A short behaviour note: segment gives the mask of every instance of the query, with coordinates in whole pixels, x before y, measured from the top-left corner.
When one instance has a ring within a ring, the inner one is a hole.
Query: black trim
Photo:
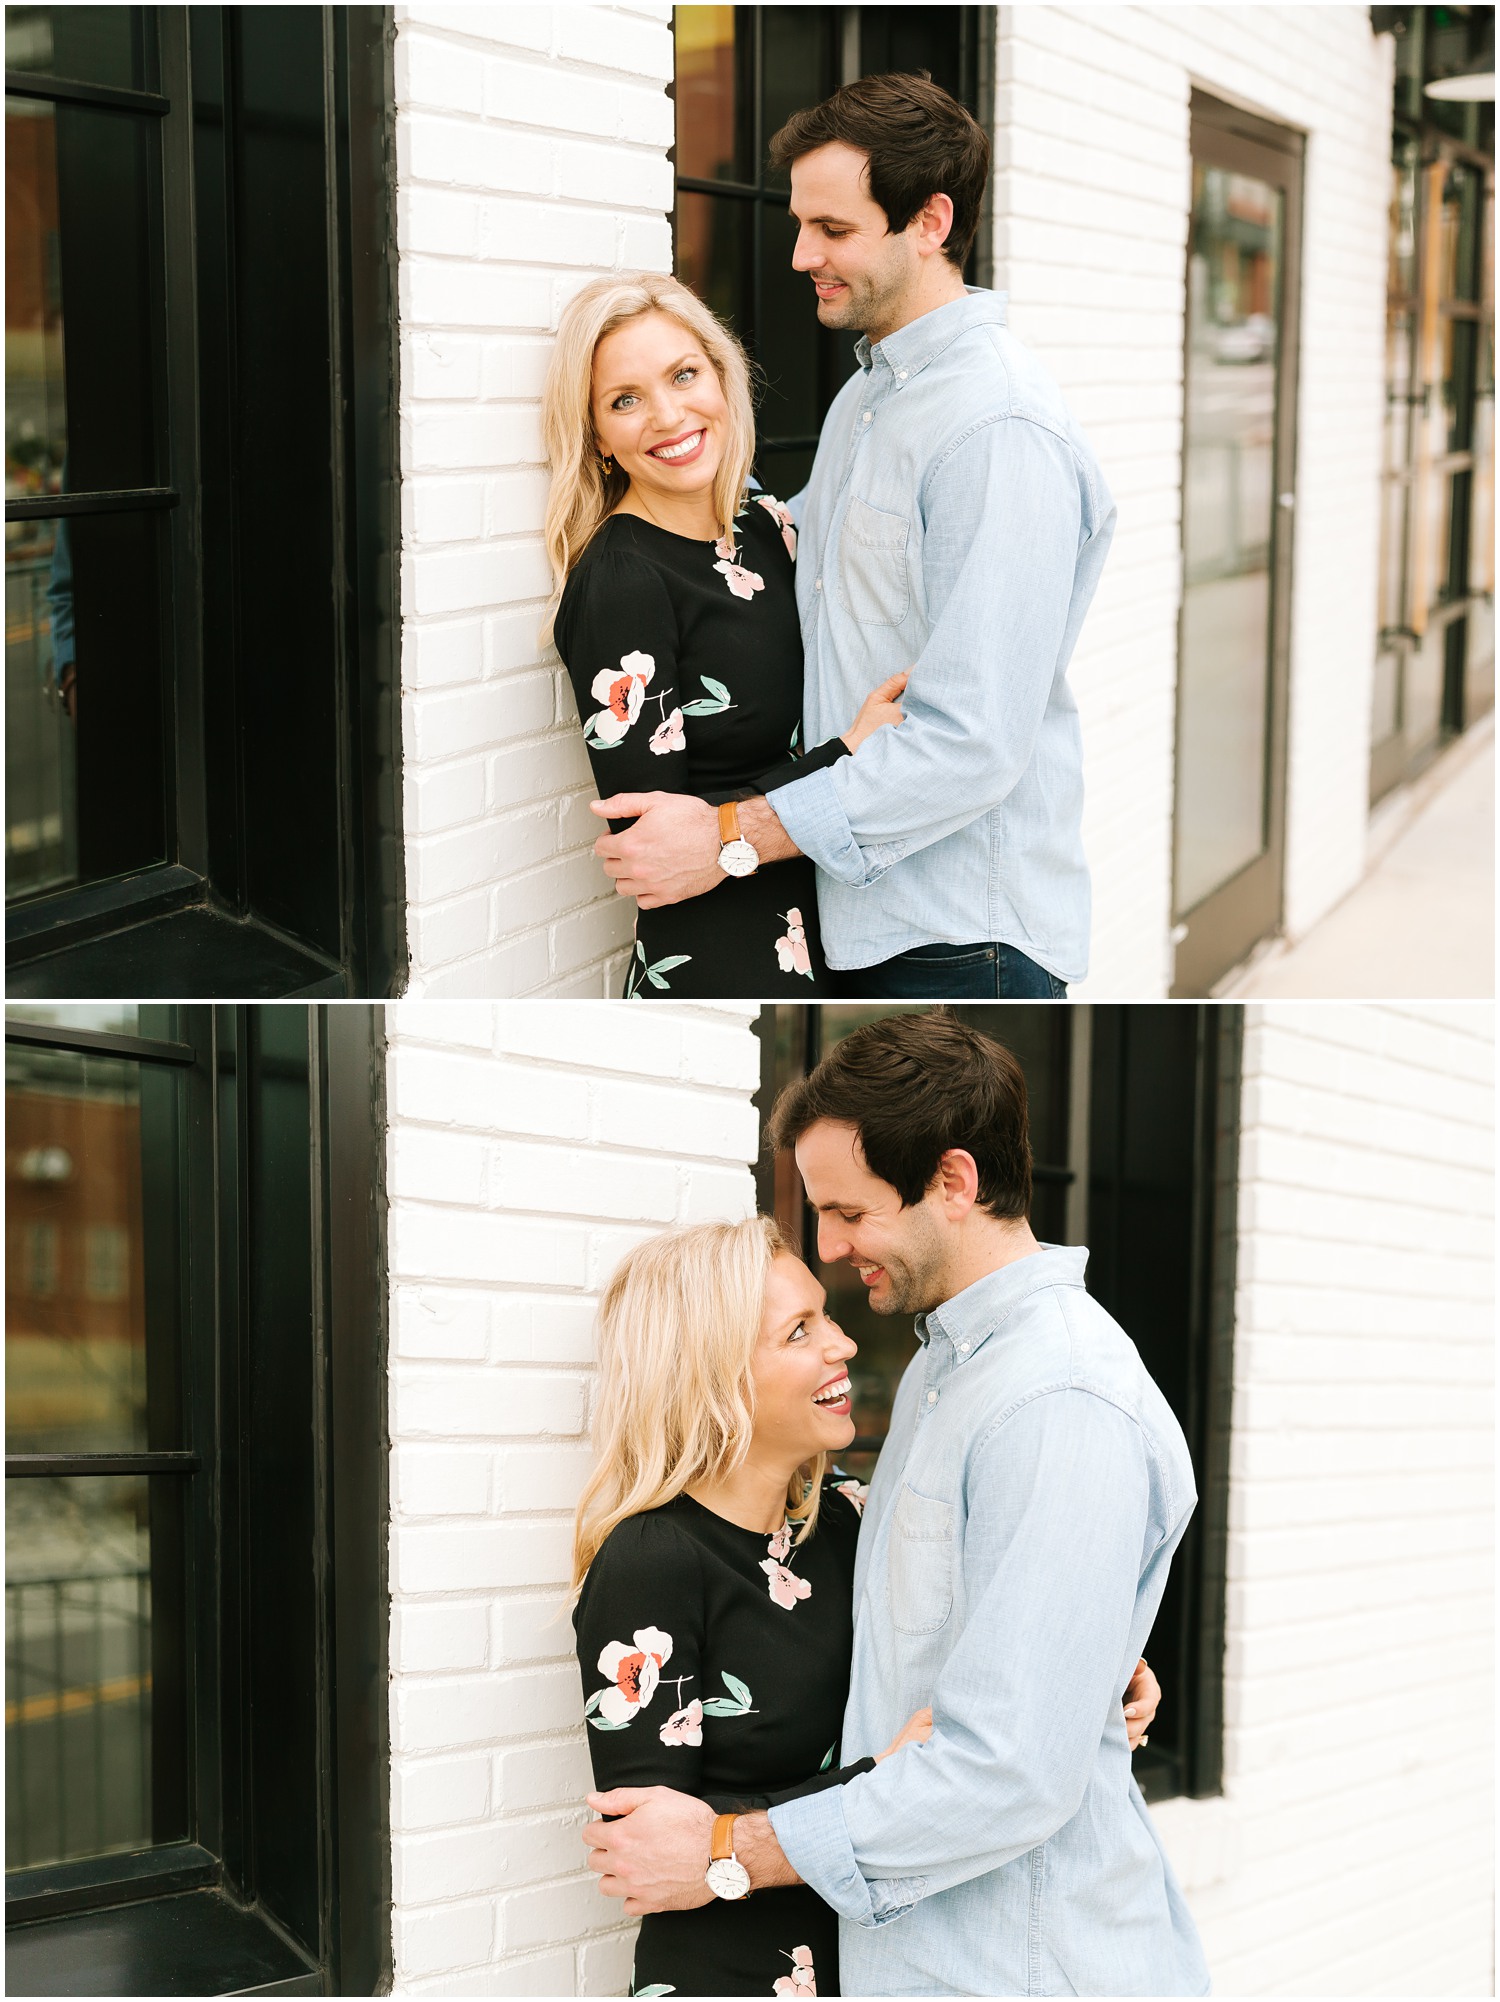
[[[32,960],[99,937],[123,923],[140,923],[202,901],[206,887],[201,874],[181,864],[166,863],[129,875],[117,877],[17,903],[7,911],[7,963],[11,973]],[[132,995],[134,989],[120,988],[120,996]]]
[[[174,487],[159,487],[100,491],[79,494],[63,493],[26,499],[8,499],[5,504],[5,520],[47,519],[99,514],[171,509],[179,506],[181,495]]]
[[[5,1030],[5,1041],[93,1054],[112,1055],[143,1061],[190,1066],[198,1061],[198,1053],[188,1043],[152,1039],[136,1035],[81,1029],[59,1024],[31,1023],[7,1013]]]
[[[5,1456],[5,1474],[7,1478],[22,1477],[60,1478],[96,1475],[192,1475],[202,1470],[200,1454],[188,1450],[132,1453],[21,1454]]]
[[[170,98],[157,93],[100,85],[42,74],[7,70],[5,74],[5,91],[8,96],[72,103],[123,110],[156,117],[165,116],[172,108]]]
[[[7,1927],[55,1918],[79,1911],[104,1909],[140,1899],[144,1895],[163,1896],[218,1883],[223,1872],[219,1859],[197,1844],[184,1842],[95,1859],[14,1870],[6,1876],[5,1906]]]

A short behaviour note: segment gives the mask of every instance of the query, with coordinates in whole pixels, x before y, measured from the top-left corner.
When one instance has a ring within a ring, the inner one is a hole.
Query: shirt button
[[[863,422],[868,424],[872,419],[872,413],[868,411],[863,413]]]
[[[815,580],[815,588],[817,591],[821,591],[823,587],[823,580],[819,578]]]
[[[902,370],[897,372],[897,379],[903,381],[907,379],[907,371]]]
[[[970,1347],[970,1343],[966,1341],[958,1343],[958,1347],[961,1353],[967,1353]]]
[[[935,1404],[939,1398],[939,1393],[935,1390],[930,1390],[927,1395],[927,1401],[929,1405]]]

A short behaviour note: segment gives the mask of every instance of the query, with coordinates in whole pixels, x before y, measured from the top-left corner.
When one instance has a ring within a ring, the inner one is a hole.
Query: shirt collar
[[[1083,1287],[1088,1249],[1044,1244],[1037,1252],[982,1277],[936,1309],[916,1317],[915,1328],[919,1340],[929,1346],[934,1336],[947,1336],[959,1361],[970,1359],[1013,1310],[1035,1292],[1059,1285]]]
[[[903,327],[874,346],[861,334],[854,350],[860,366],[868,372],[877,360],[884,362],[900,386],[913,377],[964,332],[980,324],[1006,324],[1008,294],[967,286],[964,298],[952,300]]]

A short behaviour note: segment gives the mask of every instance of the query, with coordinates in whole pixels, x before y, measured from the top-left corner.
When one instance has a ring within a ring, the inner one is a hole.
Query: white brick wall
[[[1193,82],[1308,131],[1286,874],[1286,928],[1298,937],[1355,882],[1363,865],[1370,676],[1373,662],[1391,43],[1370,33],[1367,9],[1343,6],[1134,8],[998,8],[996,283],[1011,291],[1013,325],[1055,371],[1102,458],[1121,508],[1120,532],[1073,667],[1086,738],[1086,841],[1096,881],[1092,997],[1155,997],[1168,986],[1185,248],[1190,182],[1188,99]],[[589,275],[626,264],[670,268],[671,38],[667,5],[442,6],[421,1],[397,9],[398,193],[404,485],[403,668],[411,994],[443,996],[616,993],[631,908],[603,894],[586,802],[592,790],[566,677],[535,639],[547,583],[539,532],[545,480],[536,421],[541,373],[561,303]]]
[[[603,994],[609,968],[619,966],[633,908],[610,894],[589,848],[599,827],[586,810],[592,787],[567,676],[536,638],[550,583],[540,533],[546,481],[539,434],[539,393],[551,336],[566,298],[593,274],[619,266],[670,270],[672,44],[667,0],[628,5],[440,5],[421,0],[396,8],[397,191],[403,490],[403,739],[411,995]]]
[[[392,1363],[391,1699],[395,1985],[401,1992],[503,1995],[624,1994],[633,1936],[582,1866],[582,1796],[590,1785],[580,1686],[564,1607],[572,1509],[585,1472],[594,1308],[599,1288],[625,1248],[669,1222],[752,1211],[759,1050],[746,1008],[518,1002],[494,1005],[397,1004],[388,1013],[388,1072]]]
[[[996,123],[996,286],[1011,292],[1013,326],[1055,372],[1100,458],[1121,509],[1117,539],[1071,671],[1086,734],[1085,840],[1094,875],[1095,927],[1089,997],[1148,998],[1168,989],[1182,431],[1184,276],[1190,191],[1189,96],[1193,84],[1308,133],[1304,202],[1301,372],[1288,765],[1286,924],[1298,937],[1356,881],[1363,865],[1376,583],[1392,42],[1372,35],[1367,8],[1339,6],[1030,7],[999,8]]]
[[[1319,1007],[1283,1004],[1246,1011],[1227,1625],[1224,1799],[1170,1803],[1154,1811],[1189,1888],[1219,1994],[1466,1995],[1492,1993],[1493,1848],[1492,1171],[1493,1012],[1478,1006]]]

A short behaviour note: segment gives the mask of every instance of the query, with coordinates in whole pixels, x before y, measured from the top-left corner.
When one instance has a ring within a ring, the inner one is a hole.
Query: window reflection
[[[141,1101],[138,1066],[123,1060],[13,1044],[7,1046],[6,1201],[6,1451],[14,1453],[141,1451],[147,1447],[145,1271],[143,1254]]]
[[[6,499],[52,494],[62,490],[66,438],[56,116],[53,105],[34,100],[9,99],[6,122]]]
[[[1195,166],[1189,272],[1184,514],[1184,591],[1179,688],[1178,796],[1175,829],[1177,910],[1185,914],[1264,851],[1265,846],[1270,679],[1271,550],[1273,531],[1278,309],[1282,231],[1281,194],[1266,182],[1224,170]]]
[[[48,75],[128,90],[147,87],[144,62],[146,25],[143,8],[120,6],[78,6],[44,7],[8,5],[5,10],[6,67],[8,71]]]
[[[750,54],[754,23],[750,12],[730,5],[700,6],[677,7],[674,18],[676,57],[676,167],[679,175],[697,179],[751,181],[748,91],[737,87],[737,70],[743,69]]]

